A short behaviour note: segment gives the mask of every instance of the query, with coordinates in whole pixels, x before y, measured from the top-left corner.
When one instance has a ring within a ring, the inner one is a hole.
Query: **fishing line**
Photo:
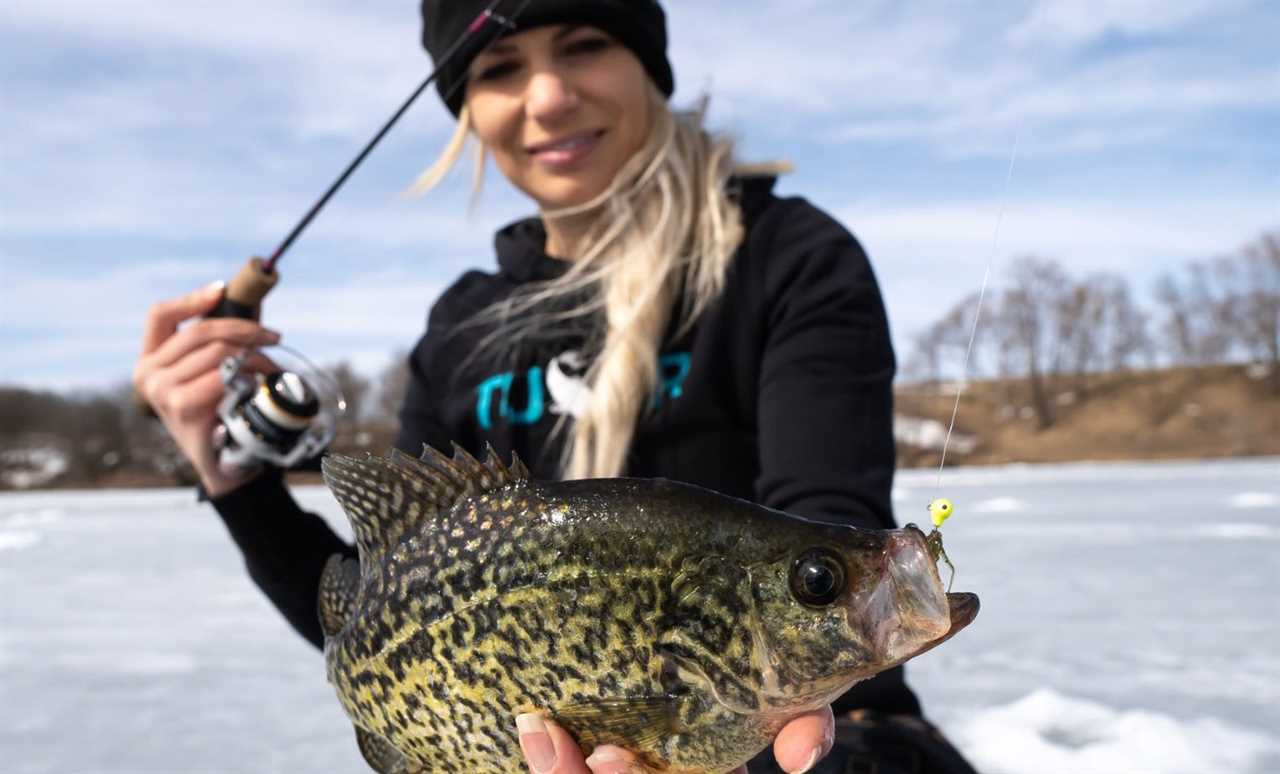
[[[969,364],[981,316],[984,299],[996,254],[1001,226],[1007,206],[1009,189],[1017,155],[1021,131],[1020,124],[1016,131],[1002,193],[1000,207],[993,232],[992,242],[984,274],[971,330],[962,367],[961,378],[957,391],[950,422],[944,440],[935,489],[935,496],[941,488],[943,469],[949,444],[954,428],[962,395],[967,385]]]

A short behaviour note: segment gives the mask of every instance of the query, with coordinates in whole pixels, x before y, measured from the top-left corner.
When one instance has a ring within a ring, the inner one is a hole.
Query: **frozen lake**
[[[946,530],[947,549],[959,568],[954,589],[978,592],[984,605],[976,623],[952,641],[912,663],[907,675],[930,713],[987,774],[1280,772],[1280,458],[1244,461],[1134,464],[1092,464],[947,470],[941,492],[958,506]],[[185,490],[0,494],[0,767],[9,774],[163,772],[364,772],[349,726],[324,678],[321,657],[290,630],[252,586],[217,516]],[[900,521],[927,521],[924,505],[935,495],[933,471],[900,473],[895,497]],[[299,490],[303,505],[341,522],[336,504],[322,487]]]

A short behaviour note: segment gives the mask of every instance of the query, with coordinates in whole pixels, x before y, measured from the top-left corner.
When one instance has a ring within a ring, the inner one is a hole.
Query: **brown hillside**
[[[968,385],[960,403],[955,433],[976,436],[977,446],[967,455],[948,450],[947,465],[1134,459],[1203,458],[1280,454],[1280,395],[1270,394],[1265,376],[1256,367],[1234,366],[1130,372],[1089,376],[1086,384],[1060,379],[1051,392],[1055,422],[1043,428],[1030,404],[1030,389],[1025,379],[978,381]],[[901,385],[896,389],[897,414],[948,422],[954,405],[956,384]],[[939,452],[899,445],[899,462],[904,467],[938,465]]]

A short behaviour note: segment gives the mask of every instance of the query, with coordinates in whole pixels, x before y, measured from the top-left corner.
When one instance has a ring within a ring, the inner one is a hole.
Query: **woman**
[[[673,90],[662,8],[649,0],[533,0],[516,21],[516,29],[482,51],[467,52],[443,71],[437,87],[459,122],[453,143],[418,183],[428,189],[455,163],[468,137],[539,207],[540,216],[512,224],[497,233],[498,272],[467,272],[437,301],[410,361],[411,376],[397,447],[416,453],[424,444],[517,451],[537,477],[658,476],[682,480],[810,517],[875,527],[893,526],[889,495],[894,463],[890,391],[894,362],[878,288],[863,252],[848,231],[803,200],[774,197],[771,178],[751,176],[734,162],[731,144],[702,130],[701,115],[675,115],[665,102]],[[221,289],[210,288],[152,309],[134,382],[194,464],[206,491],[246,557],[249,573],[296,628],[314,643],[322,641],[314,607],[322,563],[332,552],[354,553],[322,521],[299,510],[276,473],[245,480],[219,471],[209,441],[221,387],[215,368],[224,355],[247,343],[271,344],[279,335],[245,320],[202,320],[177,331],[178,323],[215,305]],[[841,713],[863,708],[863,723],[842,722],[849,771],[966,771],[936,763],[954,752],[927,728],[899,669],[859,686],[836,705]],[[631,761],[626,751],[601,747],[586,762],[561,728],[524,715],[517,722],[527,759],[535,772],[623,772]],[[828,710],[796,718],[781,732],[772,750],[783,771],[809,771],[833,746],[832,712]],[[424,0],[424,45],[437,61],[487,3]]]

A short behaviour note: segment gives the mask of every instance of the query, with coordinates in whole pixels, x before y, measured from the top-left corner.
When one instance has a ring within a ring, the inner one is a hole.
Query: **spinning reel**
[[[346,402],[337,384],[294,349],[279,346],[270,348],[273,368],[265,373],[247,368],[251,357],[262,350],[252,349],[224,360],[219,369],[226,393],[216,409],[221,423],[215,428],[213,442],[219,454],[219,466],[228,474],[248,471],[267,463],[286,469],[322,452],[335,436],[337,422],[346,410]]]

